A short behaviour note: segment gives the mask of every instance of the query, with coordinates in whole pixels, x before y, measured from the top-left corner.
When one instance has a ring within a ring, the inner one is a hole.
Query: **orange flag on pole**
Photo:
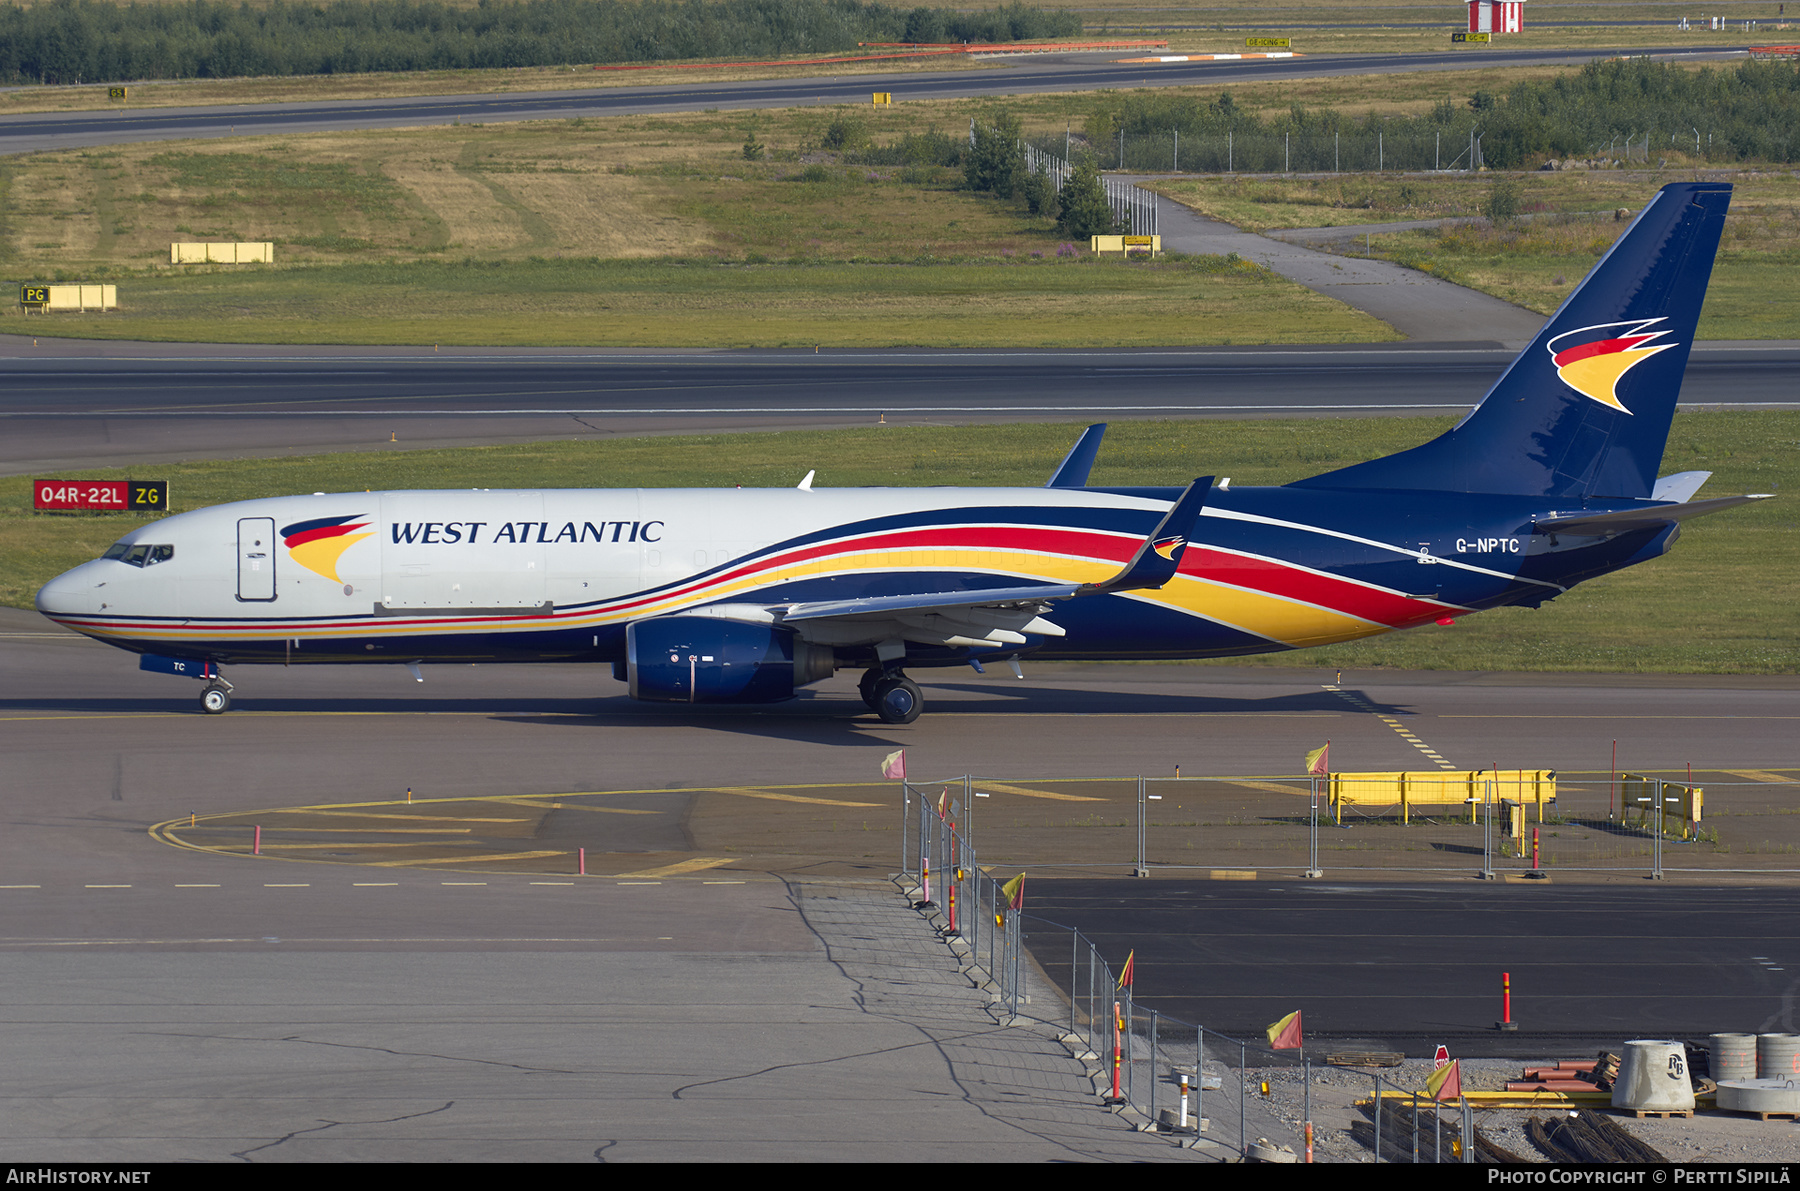
[[[1460,1060],[1453,1060],[1432,1073],[1427,1082],[1427,1091],[1433,1100],[1440,1101],[1455,1100],[1463,1094],[1460,1084]]]
[[[1132,987],[1134,976],[1135,949],[1129,953],[1121,972],[1118,984],[1119,989],[1128,989]]]
[[[1023,905],[1023,889],[1024,873],[1021,872],[1002,886],[1002,894],[1005,898],[1008,906],[1015,911],[1022,911]]]
[[[881,773],[884,778],[898,780],[905,780],[906,772],[904,750],[896,750],[885,757],[881,767]]]
[[[1300,1011],[1295,1011],[1268,1027],[1266,1033],[1272,1049],[1302,1049],[1302,1019]]]
[[[1306,771],[1309,775],[1322,776],[1329,774],[1329,740],[1324,746],[1308,752],[1305,757]]]

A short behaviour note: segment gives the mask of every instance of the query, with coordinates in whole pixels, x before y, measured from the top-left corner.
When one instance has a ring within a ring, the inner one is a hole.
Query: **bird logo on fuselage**
[[[1170,561],[1175,561],[1177,553],[1186,542],[1185,536],[1180,535],[1172,535],[1155,540],[1152,544],[1153,550],[1162,557]]]
[[[361,514],[343,517],[314,519],[290,525],[281,529],[284,544],[295,561],[310,570],[335,582],[342,582],[336,571],[337,561],[352,544],[374,535],[354,532],[366,528],[367,522],[360,519]]]
[[[1658,318],[1596,325],[1568,332],[1553,338],[1546,344],[1561,380],[1575,390],[1604,405],[1627,414],[1632,412],[1617,398],[1616,387],[1627,372],[1645,359],[1677,345],[1673,343],[1656,344],[1651,342],[1667,334],[1668,330],[1647,330],[1665,318]]]

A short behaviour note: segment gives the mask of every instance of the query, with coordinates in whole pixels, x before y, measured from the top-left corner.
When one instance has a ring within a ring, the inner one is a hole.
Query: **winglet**
[[[1175,575],[1186,546],[1199,519],[1215,477],[1208,476],[1195,479],[1162,520],[1140,546],[1126,567],[1113,577],[1098,584],[1084,585],[1077,595],[1089,595],[1136,589],[1159,588]]]
[[[1107,425],[1103,423],[1089,426],[1083,433],[1045,486],[1049,488],[1080,488],[1086,485]]]

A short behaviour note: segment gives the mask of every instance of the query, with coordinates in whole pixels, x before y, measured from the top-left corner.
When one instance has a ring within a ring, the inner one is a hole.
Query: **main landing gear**
[[[221,714],[230,709],[232,685],[216,674],[208,679],[200,697],[200,703],[203,713],[211,715]]]
[[[900,670],[873,668],[865,673],[859,683],[859,690],[863,700],[884,722],[892,724],[907,724],[917,719],[923,707],[922,693],[919,687]]]

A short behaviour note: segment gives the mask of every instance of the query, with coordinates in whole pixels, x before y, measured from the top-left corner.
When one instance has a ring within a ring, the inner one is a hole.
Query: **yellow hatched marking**
[[[614,874],[617,878],[657,878],[680,875],[715,868],[734,862],[728,858],[711,858],[701,857],[657,868]]]
[[[1257,879],[1257,872],[1253,870],[1211,870],[1209,879],[1223,880],[1253,881]]]
[[[876,803],[854,802],[776,793],[764,790],[734,787],[710,787],[709,791],[769,800],[850,808],[873,808],[883,805]],[[704,790],[696,792],[709,792]]]
[[[981,782],[978,787],[985,792],[1008,794],[1052,800],[1082,802],[1107,801],[1101,798],[1073,795],[1000,784]]]
[[[1797,780],[1792,776],[1786,776],[1768,771],[1752,770],[1724,770],[1728,774],[1760,782],[1790,784]]]

